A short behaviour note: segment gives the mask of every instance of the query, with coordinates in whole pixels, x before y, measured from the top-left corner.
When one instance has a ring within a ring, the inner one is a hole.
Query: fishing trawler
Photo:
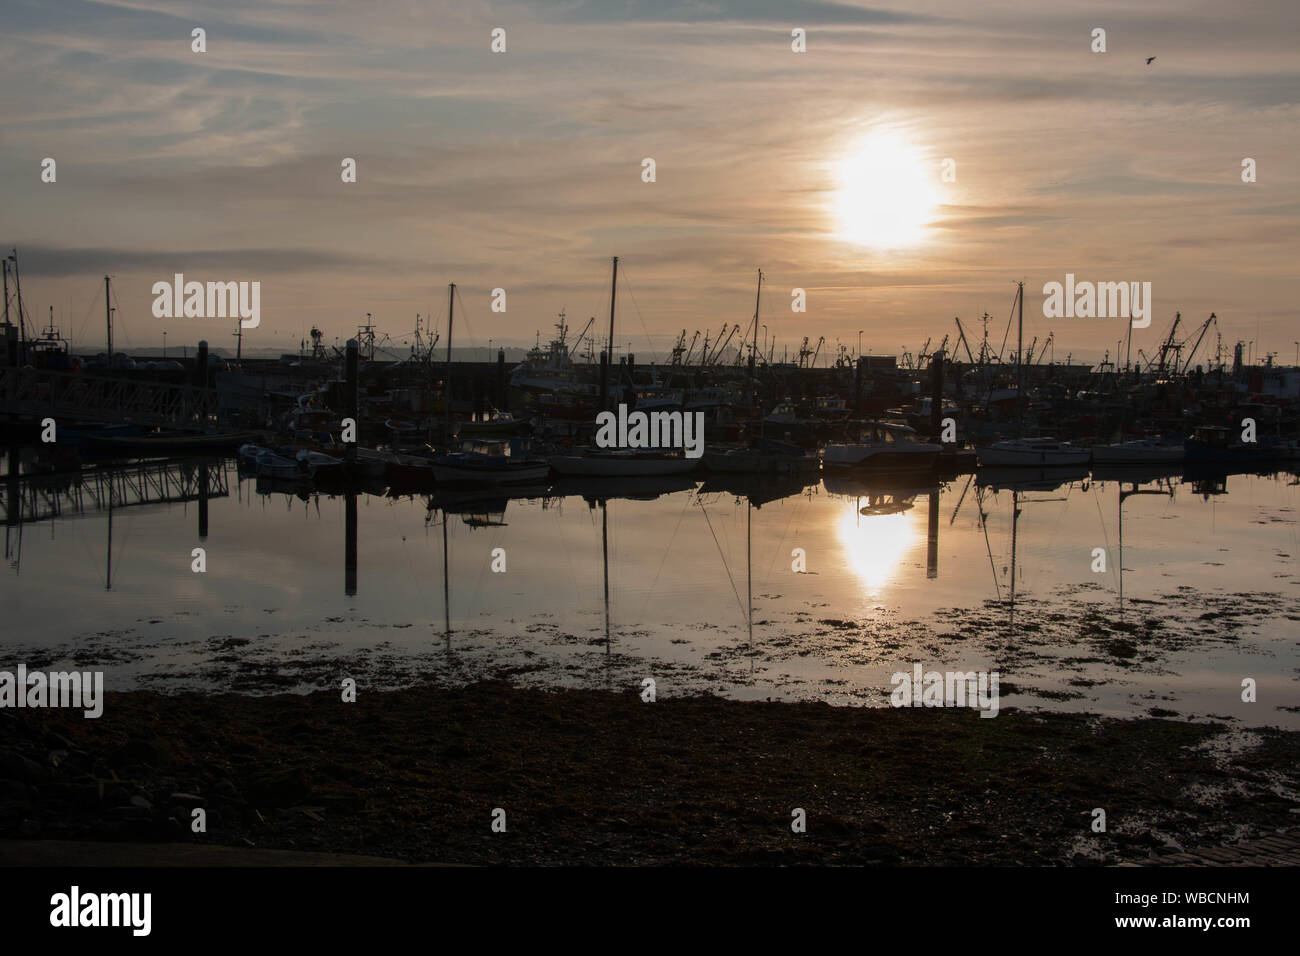
[[[513,388],[541,392],[563,392],[596,395],[595,385],[583,380],[579,368],[572,360],[570,347],[567,343],[568,327],[565,314],[562,310],[555,326],[557,333],[544,349],[539,344],[527,352],[525,360],[512,371],[508,384]],[[585,328],[571,347],[576,350],[586,333]]]

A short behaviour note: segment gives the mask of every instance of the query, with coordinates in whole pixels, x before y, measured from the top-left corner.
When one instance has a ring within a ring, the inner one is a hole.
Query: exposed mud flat
[[[855,705],[887,706],[892,674],[919,662],[928,669],[997,670],[1007,705],[1055,711],[1207,719],[1300,729],[1300,669],[1288,664],[1300,643],[1300,600],[1271,592],[1206,594],[1183,586],[1157,599],[1129,599],[1122,612],[1096,588],[1062,588],[1048,599],[1017,603],[990,600],[974,608],[941,609],[925,621],[909,620],[883,607],[867,620],[844,620],[820,603],[755,618],[752,641],[746,627],[711,622],[665,634],[647,627],[613,626],[608,644],[601,619],[579,629],[542,615],[455,630],[450,636],[426,622],[383,623],[356,616],[328,618],[315,627],[286,633],[272,629],[250,636],[217,633],[203,640],[168,640],[166,619],[142,619],[135,629],[101,632],[63,646],[13,647],[12,657],[34,667],[103,667],[111,689],[145,688],[262,694],[335,689],[346,676],[371,689],[397,689],[422,680],[449,687],[492,679],[527,687],[626,690],[653,676],[664,697],[709,693],[741,699],[803,700]],[[1241,679],[1248,676],[1273,681],[1255,704],[1241,703]],[[1206,661],[1219,663],[1207,679]]]
[[[730,700],[706,696],[644,702],[635,692],[529,689],[493,682],[454,688],[420,686],[387,693],[362,689],[356,703],[344,703],[339,693],[243,695],[112,693],[98,721],[64,710],[0,711],[0,835],[12,838],[203,841],[228,845],[363,853],[417,861],[505,864],[1105,864],[1261,835],[1300,823],[1300,733],[1271,730],[1240,735],[1220,725],[1151,719],[1118,720],[1007,709],[991,720],[964,709],[896,709]],[[189,826],[196,807],[207,812],[208,833],[195,837]],[[1093,833],[1094,808],[1106,810],[1106,833]],[[807,833],[790,829],[795,809],[806,812]],[[491,831],[492,813],[505,810],[506,832]]]

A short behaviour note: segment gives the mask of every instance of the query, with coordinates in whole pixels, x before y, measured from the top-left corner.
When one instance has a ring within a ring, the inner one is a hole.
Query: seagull
[[[1156,58],[1156,56],[1151,56],[1146,58],[1146,65],[1150,65]]]

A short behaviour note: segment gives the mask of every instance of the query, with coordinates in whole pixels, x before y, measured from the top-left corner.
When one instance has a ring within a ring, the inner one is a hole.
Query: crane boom
[[[1183,366],[1183,372],[1185,373],[1190,369],[1193,358],[1211,324],[1217,321],[1216,314],[1212,312],[1200,329],[1195,342],[1191,349]]]
[[[969,361],[972,365],[976,364],[972,353],[962,327],[959,317],[955,317],[955,321],[959,332],[959,340],[965,349]]]

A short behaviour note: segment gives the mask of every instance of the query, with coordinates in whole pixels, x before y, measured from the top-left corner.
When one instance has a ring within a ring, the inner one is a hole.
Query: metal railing
[[[215,389],[95,375],[86,373],[12,368],[0,368],[0,411],[8,415],[37,418],[48,417],[117,423],[194,428],[209,431],[217,425],[218,399]]]

